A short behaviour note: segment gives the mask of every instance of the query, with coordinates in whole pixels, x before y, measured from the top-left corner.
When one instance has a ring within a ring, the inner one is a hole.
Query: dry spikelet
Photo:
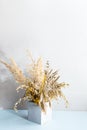
[[[16,81],[22,84],[25,83],[26,78],[25,77],[22,72],[17,65],[13,59],[9,60],[11,61],[11,65],[7,63],[4,61],[0,60],[0,62],[6,66],[13,75]]]

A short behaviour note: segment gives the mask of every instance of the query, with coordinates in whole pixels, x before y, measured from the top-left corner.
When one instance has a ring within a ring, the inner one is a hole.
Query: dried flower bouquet
[[[54,99],[58,99],[58,97],[62,97],[66,102],[67,103],[69,102],[66,99],[66,98],[62,92],[62,88],[68,85],[64,82],[60,83],[61,82],[58,82],[60,77],[61,76],[59,76],[57,71],[53,71],[53,69],[50,69],[50,66],[48,61],[45,66],[46,67],[43,67],[42,58],[40,58],[36,61],[30,56],[31,57],[31,61],[32,63],[30,64],[28,68],[28,72],[29,76],[25,76],[21,70],[18,66],[13,59],[10,59],[10,61],[11,63],[9,64],[6,62],[2,60],[0,60],[1,63],[4,64],[13,75],[16,81],[18,82],[19,86],[17,87],[17,91],[18,93],[20,89],[23,89],[25,93],[24,96],[17,101],[14,106],[14,109],[17,110],[17,106],[22,102],[20,101],[27,101],[25,100],[31,101],[40,106],[41,108],[44,112],[46,111],[45,107],[45,103],[48,102],[50,107],[51,105],[51,101]]]

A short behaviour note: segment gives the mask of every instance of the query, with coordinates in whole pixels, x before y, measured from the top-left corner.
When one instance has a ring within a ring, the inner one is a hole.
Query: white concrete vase
[[[28,120],[42,125],[46,123],[52,119],[52,109],[53,108],[49,107],[49,103],[47,101],[46,106],[46,113],[42,111],[40,107],[34,103],[33,102],[29,102],[28,105]]]

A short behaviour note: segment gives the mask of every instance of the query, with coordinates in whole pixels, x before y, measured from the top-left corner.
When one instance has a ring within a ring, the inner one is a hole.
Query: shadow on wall
[[[17,83],[16,85],[16,83],[9,71],[6,69],[4,65],[0,64],[0,109],[12,109],[15,103],[19,98],[23,96],[24,92],[22,91],[18,93],[17,94],[16,89],[18,85]],[[8,59],[5,55],[5,53],[0,50],[0,58],[6,61],[8,61]],[[20,106],[19,107],[20,109]]]

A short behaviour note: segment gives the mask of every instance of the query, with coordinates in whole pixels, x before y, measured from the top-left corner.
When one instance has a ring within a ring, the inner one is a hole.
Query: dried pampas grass
[[[60,77],[57,71],[55,71],[52,69],[50,69],[50,66],[48,61],[47,61],[45,69],[43,66],[42,58],[38,58],[38,60],[36,61],[33,59],[31,55],[29,55],[31,59],[32,64],[29,64],[27,72],[28,72],[29,76],[30,77],[26,77],[18,66],[13,59],[10,59],[10,61],[11,63],[9,64],[2,60],[0,60],[1,63],[4,64],[13,75],[15,79],[18,83],[19,85],[16,90],[17,90],[18,93],[20,89],[23,89],[25,92],[24,96],[17,101],[14,106],[14,109],[17,110],[17,108],[18,104],[19,104],[23,101],[27,101],[25,100],[31,101],[35,103],[40,106],[43,111],[45,111],[45,103],[48,102],[49,102],[49,106],[51,106],[51,101],[54,99],[58,99],[59,97],[64,99],[66,101],[66,105],[68,102],[61,89],[69,85],[64,82],[60,83],[61,82],[58,82]]]

